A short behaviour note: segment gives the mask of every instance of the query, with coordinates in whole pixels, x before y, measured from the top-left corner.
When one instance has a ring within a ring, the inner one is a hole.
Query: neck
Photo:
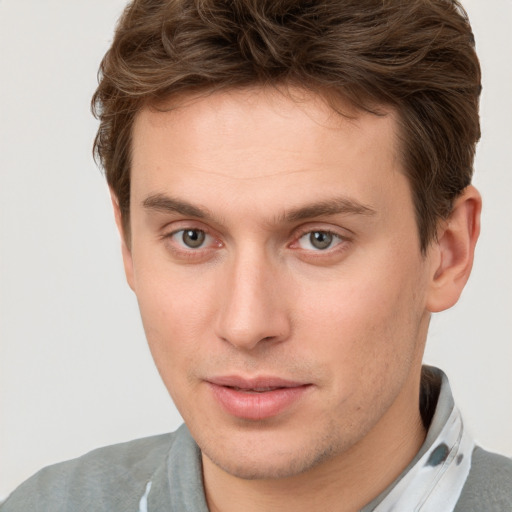
[[[402,472],[418,452],[425,438],[425,433],[418,406],[418,392],[412,397],[410,391],[398,397],[394,404],[367,435],[354,446],[304,473],[285,478],[272,480],[244,480],[226,473],[203,455],[204,486],[210,512],[233,512],[241,510],[245,512],[292,512],[313,511],[352,512],[358,511],[384,491]],[[417,385],[409,388],[419,390],[419,378]]]

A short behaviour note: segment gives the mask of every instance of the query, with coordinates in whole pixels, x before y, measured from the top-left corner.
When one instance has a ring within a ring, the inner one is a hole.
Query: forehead
[[[358,111],[350,105],[339,102],[341,113],[335,110],[319,95],[301,90],[292,90],[286,93],[272,89],[254,88],[178,97],[157,108],[147,107],[140,111],[134,124],[132,154],[132,200],[141,201],[149,194],[176,192],[197,197],[215,187],[230,187],[230,191],[254,199],[283,201],[283,195],[311,201],[311,194],[328,195],[333,187],[363,203],[380,195],[400,168],[397,156],[397,125],[394,111],[383,109],[382,115]]]
[[[258,157],[272,156],[271,152],[295,153],[300,158],[323,152],[323,159],[332,154],[332,144],[338,145],[342,143],[353,152],[365,145],[370,145],[396,156],[397,136],[396,113],[390,108],[381,108],[379,115],[359,110],[341,98],[336,99],[336,112],[322,96],[306,90],[289,88],[284,91],[273,88],[256,87],[201,94],[191,94],[178,96],[154,106],[145,106],[136,116],[133,133],[133,165],[137,167],[139,157],[158,157],[154,150],[158,147],[170,154],[174,149],[176,158],[184,151],[187,157],[199,161],[219,154],[224,150],[265,149]],[[244,166],[238,165],[238,175],[243,178]],[[189,148],[187,144],[194,138],[194,148]]]

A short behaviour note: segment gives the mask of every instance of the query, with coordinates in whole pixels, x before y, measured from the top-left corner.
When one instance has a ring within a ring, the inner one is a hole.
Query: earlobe
[[[122,255],[125,273],[128,284],[133,291],[134,289],[134,282],[133,261],[130,247],[128,245],[127,238],[125,233],[123,221],[118,199],[115,193],[110,188],[110,195],[114,213],[116,225],[120,236]]]
[[[445,310],[453,306],[458,300],[471,272],[476,244],[480,230],[481,197],[478,191],[472,186],[468,186],[463,193],[455,202],[451,215],[443,224],[438,235],[438,239],[431,248],[436,254],[427,303],[427,309],[431,312],[437,312]]]

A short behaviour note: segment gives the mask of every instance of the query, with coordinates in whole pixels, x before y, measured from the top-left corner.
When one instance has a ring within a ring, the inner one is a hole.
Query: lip
[[[313,384],[287,380],[272,376],[263,376],[252,378],[245,378],[238,376],[221,376],[205,380],[213,395],[224,411],[233,416],[248,420],[262,420],[276,416],[298,402],[310,388]]]

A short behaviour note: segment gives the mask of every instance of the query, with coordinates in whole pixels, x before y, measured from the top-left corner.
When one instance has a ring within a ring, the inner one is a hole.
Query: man
[[[379,1],[144,1],[131,3],[122,17],[112,47],[102,63],[102,77],[93,102],[101,122],[95,148],[105,169],[123,245],[125,272],[138,300],[148,341],[160,374],[186,423],[177,433],[99,450],[75,461],[47,468],[20,487],[1,510],[40,510],[263,511],[510,510],[512,506],[512,463],[475,447],[452,400],[446,378],[439,370],[420,366],[430,316],[455,304],[469,276],[479,230],[480,194],[470,185],[475,144],[479,137],[478,112],[480,72],[469,25],[459,5],[445,0]]]

